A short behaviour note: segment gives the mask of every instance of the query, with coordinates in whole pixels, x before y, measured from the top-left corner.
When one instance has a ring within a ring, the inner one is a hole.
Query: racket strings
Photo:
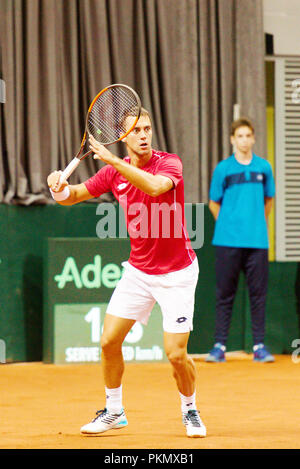
[[[113,133],[112,132],[111,126],[104,120],[101,121],[101,122],[92,115],[90,115],[89,120],[89,133],[93,135],[98,141],[100,136],[101,139],[103,139],[105,135],[109,135]],[[104,135],[102,135],[103,131]],[[90,128],[93,127],[93,129]]]
[[[88,131],[94,138],[101,143],[106,144],[119,140],[129,131],[126,120],[126,117],[131,116],[137,118],[140,110],[136,95],[129,89],[125,87],[117,86],[106,89],[99,97],[98,97],[89,113],[87,125]],[[133,124],[135,124],[135,120],[133,120]]]

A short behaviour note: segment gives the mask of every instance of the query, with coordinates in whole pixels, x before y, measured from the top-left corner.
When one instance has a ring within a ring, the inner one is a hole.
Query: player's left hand
[[[111,153],[107,148],[98,142],[97,141],[93,136],[89,136],[89,147],[93,152],[94,153],[93,158],[95,159],[99,159],[103,161],[108,164],[112,164],[116,157],[116,156]]]

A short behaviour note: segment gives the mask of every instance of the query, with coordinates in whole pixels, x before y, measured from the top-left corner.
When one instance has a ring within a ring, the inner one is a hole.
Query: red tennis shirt
[[[158,275],[182,269],[190,265],[196,256],[191,246],[187,231],[184,210],[184,184],[182,172],[182,163],[178,155],[152,150],[152,157],[141,169],[154,175],[159,174],[170,178],[174,184],[173,189],[156,197],[148,195],[128,182],[113,166],[107,165],[102,168],[92,177],[84,183],[89,193],[95,197],[107,192],[112,192],[124,210],[127,228],[131,244],[131,252],[128,262],[136,268],[148,274]],[[124,160],[130,163],[130,158],[125,156]]]

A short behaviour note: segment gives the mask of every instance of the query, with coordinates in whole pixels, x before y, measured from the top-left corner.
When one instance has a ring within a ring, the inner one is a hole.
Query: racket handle
[[[80,159],[76,157],[74,157],[62,173],[60,178],[60,182],[66,181],[78,166],[80,162]]]

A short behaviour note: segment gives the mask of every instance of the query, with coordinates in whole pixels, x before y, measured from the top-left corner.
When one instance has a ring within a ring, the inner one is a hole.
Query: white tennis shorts
[[[163,317],[163,331],[171,333],[185,333],[193,330],[193,320],[195,297],[195,291],[198,279],[199,270],[197,257],[192,264],[181,270],[159,275],[149,275],[137,269],[127,262],[123,262],[124,272],[113,293],[106,312],[108,314],[127,319],[136,320],[146,326],[153,307],[157,301],[161,309]]]

